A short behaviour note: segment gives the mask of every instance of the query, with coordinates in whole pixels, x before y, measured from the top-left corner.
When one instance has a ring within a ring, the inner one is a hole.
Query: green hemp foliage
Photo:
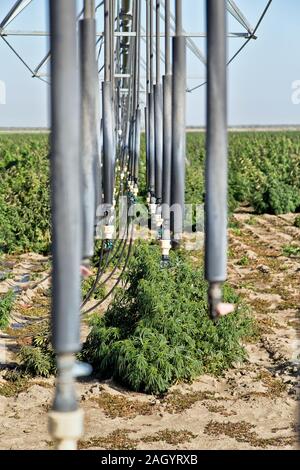
[[[120,289],[103,317],[94,315],[92,322],[92,329],[83,347],[81,358],[93,365],[94,369],[103,379],[110,377],[134,390],[155,394],[165,393],[171,385],[179,381],[190,381],[203,373],[219,374],[231,366],[233,362],[245,360],[245,350],[241,343],[242,339],[252,334],[252,323],[245,309],[234,292],[226,286],[224,292],[226,301],[235,303],[237,307],[236,312],[215,324],[208,318],[206,298],[207,294],[202,267],[194,268],[184,253],[172,253],[169,269],[161,269],[160,264],[161,253],[159,247],[141,243],[137,247],[126,276],[127,289]]]

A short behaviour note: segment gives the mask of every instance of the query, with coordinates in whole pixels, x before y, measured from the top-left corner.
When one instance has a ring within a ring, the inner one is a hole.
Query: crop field
[[[222,319],[216,326],[207,316],[206,289],[203,273],[203,250],[180,251],[172,253],[169,270],[161,269],[159,244],[135,241],[132,259],[119,287],[93,314],[83,316],[81,331],[83,348],[77,358],[93,365],[93,376],[79,381],[78,390],[81,405],[85,412],[85,435],[78,445],[82,449],[292,449],[297,445],[297,404],[300,298],[299,280],[300,266],[300,133],[291,131],[229,133],[229,274],[224,294],[227,301],[236,305],[235,312]],[[49,328],[51,293],[51,251],[49,177],[49,136],[42,134],[2,134],[0,138],[0,386],[0,440],[2,449],[53,449],[47,430],[47,411],[51,406],[54,390],[55,361],[50,341]],[[187,137],[186,176],[186,203],[201,204],[204,200],[204,173],[205,137],[204,133],[189,133]],[[96,289],[87,306],[94,305],[106,295],[120,271],[113,264],[108,266],[112,276],[105,287]],[[145,181],[145,153],[142,147],[141,182]],[[82,282],[83,296],[91,289],[90,280]],[[146,188],[140,186],[140,200],[146,198]]]

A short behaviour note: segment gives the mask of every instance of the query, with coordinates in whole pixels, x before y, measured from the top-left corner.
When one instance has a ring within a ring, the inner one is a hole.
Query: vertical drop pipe
[[[138,108],[136,112],[136,122],[135,143],[135,151],[134,172],[135,192],[135,196],[137,196],[138,181],[139,175],[139,160],[140,156],[141,136],[141,109]]]
[[[185,192],[185,164],[186,142],[186,40],[183,35],[182,20],[182,0],[176,0],[176,31],[173,43],[172,104],[172,154],[171,177],[171,226],[173,247],[176,248],[180,245],[183,232]]]
[[[136,0],[136,52],[135,50],[136,58],[135,56],[136,64],[136,79],[135,94],[136,92],[135,101],[136,106],[135,119],[135,141],[134,164],[134,169],[133,173],[134,179],[134,195],[137,196],[138,194],[139,163],[140,155],[141,133],[141,120],[140,97],[140,71],[141,49],[141,0]]]
[[[154,106],[153,81],[154,77],[153,72],[154,55],[153,42],[153,0],[148,0],[147,7],[149,10],[149,32],[150,54],[150,82],[148,98],[149,118],[149,155],[150,163],[149,161],[150,177],[150,184],[151,202],[152,210],[155,214],[156,195],[155,197],[155,126],[154,115],[155,111]]]
[[[146,3],[146,95],[145,118],[145,128],[146,150],[146,159],[147,181],[147,203],[150,204],[151,200],[151,191],[150,187],[151,183],[150,152],[150,118],[149,107],[150,99],[149,101],[150,87],[150,26],[150,21],[149,0],[147,0]]]
[[[121,54],[122,58],[121,63],[122,63],[121,68],[122,73],[130,76],[129,78],[123,78],[122,83],[122,88],[124,89],[122,114],[124,123],[124,138],[126,135],[125,148],[125,158],[126,162],[125,167],[125,173],[128,174],[129,168],[131,135],[131,103],[130,99],[131,87],[131,56],[132,56],[130,46],[132,41],[128,35],[126,34],[131,32],[132,14],[132,4],[131,0],[122,0],[121,6],[122,26],[122,30],[125,34],[122,38],[122,45]]]
[[[81,245],[81,212],[80,153],[80,112],[77,53],[76,6],[75,0],[51,0],[49,3],[50,9],[51,55],[51,163],[52,230],[52,246],[53,262],[52,285],[52,342],[57,364],[57,378],[54,402],[49,417],[49,431],[57,449],[68,450],[75,449],[83,429],[83,415],[77,404],[74,377],[75,354],[80,350],[80,283],[80,266],[82,250]]]
[[[162,240],[163,257],[168,258],[170,245],[170,216],[171,194],[171,170],[172,148],[172,79],[171,56],[171,42],[170,38],[171,28],[170,5],[170,0],[165,0],[165,74],[163,78],[163,173],[162,196],[162,207],[163,229]]]
[[[116,115],[116,111],[115,104],[116,106],[115,91],[116,87],[115,86],[115,10],[116,4],[115,0],[110,0],[110,51],[111,55],[110,62],[110,67],[111,79],[110,77],[111,85],[111,89],[112,111],[112,120],[113,126],[112,130],[113,136],[113,168],[115,168],[116,162],[116,152],[117,136]],[[114,193],[114,187],[113,190]]]
[[[138,65],[137,60],[137,42],[138,4],[136,0],[132,6],[132,30],[135,34],[134,38],[131,38],[130,58],[129,63],[131,76],[129,88],[130,117],[131,121],[131,136],[130,149],[129,172],[129,179],[128,184],[129,188],[132,193],[134,192],[134,173],[135,151],[136,127],[136,119],[137,97],[137,69]]]
[[[156,83],[153,88],[154,94],[155,129],[155,188],[156,204],[160,205],[162,201],[162,182],[163,160],[163,103],[162,88],[160,68],[160,50],[161,52],[160,43],[160,0],[156,0]]]
[[[146,101],[146,105],[144,109],[144,119],[145,137],[146,157],[146,178],[147,198],[147,203],[150,203],[149,188],[150,173],[149,166],[149,130],[148,119],[148,115],[147,98]]]
[[[98,180],[99,190],[97,191],[97,195],[96,204],[97,202],[96,214],[98,214],[98,209],[100,204],[101,206],[103,202],[103,166],[102,168],[103,162],[103,120],[101,116],[100,97],[101,90],[99,89],[98,88],[98,93],[99,93],[98,97],[97,106],[99,110],[99,130],[100,128],[99,137],[99,161],[97,169],[98,169],[97,174],[98,172]],[[97,73],[97,78],[99,81],[98,76],[98,70]],[[96,224],[100,221],[96,220]],[[97,228],[96,230],[96,236],[97,234]]]
[[[98,190],[98,181],[95,180],[95,172],[99,164],[98,132],[97,105],[98,86],[96,54],[96,31],[95,8],[95,0],[85,0],[84,5],[84,19],[80,20],[79,24],[80,38],[80,59],[81,81],[81,146],[83,193],[83,239],[82,244],[83,264],[89,265],[90,259],[94,253],[94,242],[96,211],[96,199]]]
[[[226,2],[218,0],[206,0],[207,26],[207,56],[208,60],[207,67],[207,127],[206,160],[206,170],[205,174],[206,184],[205,219],[206,224],[205,237],[205,275],[209,284],[208,293],[210,315],[213,320],[220,316],[219,307],[222,303],[222,285],[227,277],[227,152],[227,75],[226,60],[227,56],[226,17]]]
[[[102,85],[102,101],[103,111],[102,115],[103,123],[103,179],[104,199],[103,201],[106,208],[106,212],[111,213],[113,206],[114,167],[114,129],[113,108],[112,93],[113,89],[111,79],[111,37],[110,30],[111,26],[110,13],[111,15],[110,0],[104,0],[104,39],[105,43],[104,52],[105,57],[104,76],[104,81]]]

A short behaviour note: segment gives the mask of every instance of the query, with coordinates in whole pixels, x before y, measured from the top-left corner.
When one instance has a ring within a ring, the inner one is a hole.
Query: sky
[[[300,104],[292,103],[293,83],[300,80],[300,33],[299,29],[300,15],[300,0],[273,0],[269,11],[257,33],[258,39],[250,42],[241,54],[229,67],[228,104],[230,126],[245,125],[300,125]],[[0,127],[45,127],[49,125],[49,85],[31,77],[31,74],[0,38],[0,103],[5,90],[6,104],[0,104]],[[9,25],[8,30],[48,30],[47,0],[35,0]],[[48,38],[9,37],[10,42],[31,67],[35,68],[48,50]],[[190,32],[205,32],[204,0],[183,0],[184,10],[184,29]],[[187,125],[205,125],[205,86],[187,96]],[[235,0],[237,4],[252,26],[256,24],[268,0]],[[189,51],[188,56],[188,87],[192,87],[202,82],[205,77],[205,68]],[[0,0],[0,20],[4,17],[16,0]],[[243,44],[242,40],[234,38],[229,40],[229,58]],[[243,28],[234,20],[228,17],[228,27],[230,32],[242,32]],[[194,39],[198,46],[205,52],[205,39]],[[98,31],[102,30],[101,12],[99,10]]]

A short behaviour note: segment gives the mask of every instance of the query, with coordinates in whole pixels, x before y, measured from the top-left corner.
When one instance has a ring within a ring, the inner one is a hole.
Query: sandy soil
[[[85,414],[85,434],[80,444],[81,449],[284,449],[295,449],[297,445],[297,391],[298,369],[297,365],[300,293],[299,288],[300,256],[289,256],[287,246],[300,244],[300,230],[293,226],[294,216],[290,215],[281,217],[263,216],[253,216],[245,211],[235,215],[236,228],[230,230],[230,248],[229,281],[247,301],[257,319],[260,334],[256,343],[247,344],[248,360],[243,364],[237,364],[220,378],[202,376],[194,384],[175,385],[164,399],[130,392],[109,381],[99,383],[95,379],[78,383],[78,391]],[[7,393],[7,383],[4,378],[7,369],[17,361],[18,342],[14,339],[9,339],[10,329],[0,338],[0,350],[2,354],[2,368],[0,382],[0,449],[52,449],[52,444],[47,433],[47,411],[51,405],[53,393],[53,380],[32,380],[15,393]],[[10,258],[6,269],[11,271],[10,279],[0,282],[0,290],[5,291],[10,286],[26,287],[21,296],[21,309],[12,316],[15,327],[41,314],[36,308],[41,304],[45,308],[41,293],[49,284],[47,260],[35,255],[25,255],[18,258]],[[35,272],[38,279],[24,284],[24,274]],[[88,331],[84,325],[83,336]]]

